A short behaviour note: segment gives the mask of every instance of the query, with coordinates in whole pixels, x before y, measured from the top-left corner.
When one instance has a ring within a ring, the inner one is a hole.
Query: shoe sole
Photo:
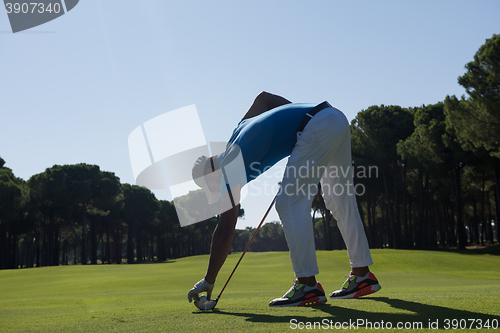
[[[380,290],[381,288],[380,284],[376,284],[364,288],[353,293],[341,296],[330,296],[330,299],[346,299],[357,298],[369,295],[374,293]]]
[[[277,305],[269,305],[272,307],[283,307],[302,306],[310,306],[321,305],[326,304],[327,300],[326,296],[318,296],[320,297],[315,297],[310,299],[297,302],[293,303]]]

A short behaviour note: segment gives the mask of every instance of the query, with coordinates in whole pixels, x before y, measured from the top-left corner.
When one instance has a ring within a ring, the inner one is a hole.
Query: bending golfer
[[[232,134],[225,152],[213,157],[202,156],[196,162],[192,171],[195,182],[204,189],[210,204],[217,202],[230,202],[230,208],[221,214],[212,239],[210,259],[205,277],[188,292],[189,302],[201,292],[206,292],[209,299],[218,273],[225,261],[230,250],[237,220],[240,188],[286,156],[290,156],[287,164],[279,193],[276,200],[276,208],[282,223],[290,253],[293,269],[297,278],[292,287],[281,297],[271,301],[269,306],[306,306],[326,303],[325,291],[315,277],[319,272],[315,250],[313,226],[310,213],[313,199],[317,189],[317,184],[321,183],[322,194],[326,205],[336,220],[347,247],[351,268],[351,273],[341,289],[331,293],[330,298],[355,298],[373,293],[381,288],[377,280],[367,267],[373,264],[362,222],[359,215],[351,172],[344,172],[351,169],[351,141],[349,123],[343,113],[326,102],[319,104],[294,104],[280,96],[262,92],[257,97]],[[238,154],[242,156],[244,175],[228,167]]]

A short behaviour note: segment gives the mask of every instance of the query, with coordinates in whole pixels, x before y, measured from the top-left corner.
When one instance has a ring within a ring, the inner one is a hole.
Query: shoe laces
[[[347,278],[347,279],[342,286],[343,289],[348,289],[351,282],[354,281],[354,279],[351,281],[351,278],[355,276],[350,274],[348,275],[344,275],[343,278]]]
[[[300,284],[298,280],[295,280],[295,281],[292,286],[283,296],[283,297],[287,297],[288,294],[293,291],[296,290],[296,286],[297,288],[299,284]]]

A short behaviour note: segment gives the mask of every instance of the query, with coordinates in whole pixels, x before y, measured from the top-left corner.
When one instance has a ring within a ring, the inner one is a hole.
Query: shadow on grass
[[[481,255],[488,254],[493,255],[500,256],[500,244],[497,244],[493,245],[484,246],[471,247],[464,250],[460,250],[455,248],[437,248],[431,249],[433,248],[426,249],[424,249],[430,251],[445,252],[456,253],[470,255]]]
[[[170,263],[174,263],[177,261],[174,259],[168,259],[166,260],[160,261],[156,260],[148,261],[134,261],[136,262],[129,264],[132,265],[139,265],[158,264],[163,264]],[[126,262],[123,262],[124,265],[130,265]]]
[[[328,303],[324,305],[311,307],[317,314],[315,318],[302,316],[273,315],[274,308],[269,308],[269,314],[262,314],[238,312],[233,312],[217,309],[211,311],[201,312],[194,312],[194,314],[205,315],[219,315],[244,317],[247,321],[257,323],[285,323],[289,325],[300,322],[304,325],[315,322],[328,323],[327,325],[332,325],[346,323],[345,327],[352,323],[360,324],[359,327],[374,328],[382,323],[391,323],[392,328],[397,328],[397,322],[413,326],[410,328],[441,328],[453,328],[453,324],[457,324],[459,329],[464,323],[467,328],[482,328],[478,325],[484,325],[488,319],[490,326],[496,319],[496,328],[500,323],[500,316],[468,311],[398,299],[393,299],[385,297],[369,297],[355,300],[356,302],[369,300],[386,303],[392,308],[403,310],[412,313],[394,313],[374,312],[345,308],[337,305],[350,300],[341,300],[337,303]],[[458,322],[452,322],[450,321],[457,318]],[[462,319],[466,320],[460,323]],[[437,320],[437,326],[429,326],[436,325]]]

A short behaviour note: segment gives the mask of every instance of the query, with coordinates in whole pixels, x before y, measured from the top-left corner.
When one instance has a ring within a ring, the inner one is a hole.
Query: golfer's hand
[[[199,301],[199,293],[206,291],[208,300],[212,299],[211,298],[212,291],[214,287],[214,284],[212,284],[208,283],[204,278],[194,285],[194,286],[188,293],[188,298],[189,302],[192,302],[193,297],[196,301]]]

